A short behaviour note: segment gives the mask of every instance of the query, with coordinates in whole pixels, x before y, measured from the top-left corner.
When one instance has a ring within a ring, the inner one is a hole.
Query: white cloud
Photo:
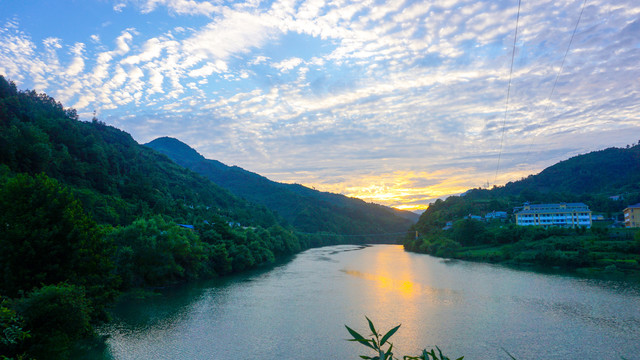
[[[75,76],[84,70],[84,65],[85,67],[83,52],[84,52],[85,44],[81,43],[77,43],[72,47],[71,51],[75,56],[65,72],[66,76]]]
[[[34,39],[14,21],[0,28],[0,72],[28,87],[55,94],[57,99],[89,113],[95,108],[134,133],[135,138],[184,133],[187,143],[209,145],[216,157],[258,172],[294,181],[296,177],[320,186],[336,175],[343,180],[335,189],[354,194],[374,193],[401,175],[424,174],[431,176],[439,169],[464,169],[482,180],[494,171],[501,133],[517,6],[507,1],[442,0],[433,2],[280,0],[271,2],[250,1],[235,3],[182,0],[135,0],[114,2],[114,12],[131,6],[176,27],[157,34],[141,23],[136,30],[114,18],[108,29],[123,29],[115,40],[102,30],[86,38],[86,44],[47,35]],[[553,96],[547,99],[582,3],[572,0],[523,3],[504,144],[505,172],[498,179],[534,172],[566,151],[595,150],[595,145],[619,140],[638,131],[640,59],[637,34],[640,4],[627,0],[612,4],[599,0],[589,2]],[[456,186],[478,186],[472,177],[456,176]],[[521,153],[532,144],[537,160],[525,160]],[[136,105],[135,112],[122,105]],[[204,134],[218,133],[214,140]],[[141,22],[151,19],[141,14]]]
[[[163,44],[161,42],[158,38],[152,38],[147,40],[140,54],[133,55],[128,57],[122,60],[122,63],[131,65],[138,64],[142,62],[147,62],[160,56],[163,48]]]
[[[181,0],[147,0],[140,4],[143,13],[150,13],[160,6],[164,6],[168,8],[170,12],[179,15],[210,15],[218,10],[218,7],[211,2],[207,1]]]
[[[197,69],[193,70],[188,73],[190,77],[205,77],[213,74],[214,73],[222,73],[227,71],[227,66],[225,62],[221,60],[217,60],[214,62],[209,62],[205,65]]]
[[[295,57],[287,59],[286,59],[280,62],[271,64],[271,66],[283,72],[286,72],[295,68],[303,62],[303,60],[299,58]]]
[[[226,10],[223,17],[210,23],[194,35],[183,42],[184,46],[184,50],[198,58],[206,58],[214,60],[225,60],[235,54],[239,54],[248,53],[251,49],[256,48],[264,44],[275,33],[271,19],[267,17],[252,14]]]
[[[126,3],[118,3],[113,6],[113,10],[116,12],[122,12],[125,7],[126,7]]]

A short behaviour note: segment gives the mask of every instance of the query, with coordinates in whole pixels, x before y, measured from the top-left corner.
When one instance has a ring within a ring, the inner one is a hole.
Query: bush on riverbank
[[[177,224],[168,216],[155,215],[148,218],[140,218],[125,226],[98,225],[84,210],[71,191],[56,180],[44,175],[11,174],[0,167],[0,222],[4,228],[0,235],[0,296],[3,302],[0,328],[5,334],[0,346],[0,356],[34,356],[38,358],[64,358],[71,345],[81,338],[93,336],[92,326],[108,319],[106,309],[122,292],[138,287],[156,287],[189,280],[241,271],[274,262],[276,257],[292,254],[304,248],[307,244],[290,230],[274,225],[269,228],[236,226],[214,216],[195,224],[192,229]]]
[[[546,229],[539,227],[526,227],[496,223],[488,224],[470,219],[464,219],[453,224],[452,230],[433,230],[416,239],[405,239],[404,246],[407,251],[430,254],[434,256],[497,263],[534,265],[579,270],[583,273],[599,273],[640,275],[640,231],[632,229],[584,228],[571,229],[554,227]]]
[[[377,331],[374,325],[370,319],[366,317],[371,334],[366,338],[356,331],[345,325],[346,329],[353,338],[348,340],[351,341],[358,342],[375,353],[376,355],[372,357],[366,355],[362,355],[359,357],[363,359],[380,360],[388,360],[397,359],[393,353],[393,344],[388,340],[397,332],[401,325],[398,325],[387,332],[383,335]],[[431,351],[423,350],[421,355],[415,356],[410,356],[406,355],[402,357],[405,360],[450,360],[450,358],[444,355],[440,349],[436,345],[437,353],[433,348]],[[455,359],[458,360],[463,360],[464,356]],[[388,344],[386,348],[384,346]]]

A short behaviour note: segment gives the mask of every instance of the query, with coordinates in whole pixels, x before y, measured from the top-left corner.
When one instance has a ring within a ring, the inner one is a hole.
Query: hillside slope
[[[538,174],[488,190],[482,189],[471,189],[462,196],[452,196],[444,200],[437,200],[423,213],[415,228],[422,232],[427,232],[444,226],[446,222],[458,219],[468,214],[483,215],[494,210],[511,212],[515,206],[520,206],[524,202],[540,203],[557,202],[583,202],[590,206],[592,211],[605,213],[609,217],[618,213],[628,205],[640,202],[640,144],[624,148],[610,148],[576,156],[553,165],[545,169]]]
[[[106,309],[124,292],[138,288],[155,288],[186,281],[238,272],[275,262],[279,258],[292,255],[310,246],[322,246],[336,239],[299,235],[279,217],[265,207],[237,197],[204,177],[173,162],[166,156],[139,144],[129,134],[94,119],[90,122],[79,121],[75,110],[65,108],[49,96],[33,91],[18,91],[15,84],[0,76],[0,233],[0,313],[9,315],[13,332],[21,335],[0,343],[0,354],[14,358],[63,359],[75,341],[94,335],[92,325],[107,319]]]
[[[438,200],[425,211],[414,227],[420,237],[406,237],[404,243],[405,250],[442,257],[487,262],[561,269],[593,276],[640,278],[640,231],[632,228],[610,228],[611,217],[622,219],[621,210],[630,204],[640,203],[640,145],[624,148],[611,148],[574,157],[551,166],[539,174],[489,190],[483,189],[472,189],[459,196],[452,196],[444,200]],[[513,207],[521,206],[523,202],[540,203],[585,202],[593,212],[602,213],[607,220],[594,222],[591,228],[571,228],[531,226],[518,226],[513,223]],[[466,215],[484,215],[494,210],[507,212],[511,219],[482,221]]]
[[[42,172],[70,187],[97,221],[114,225],[131,223],[135,218],[152,214],[170,215],[178,221],[191,222],[208,207],[224,218],[245,224],[271,226],[277,222],[273,213],[263,207],[252,205],[211,182],[203,177],[174,163],[165,156],[139,144],[127,133],[98,121],[86,122],[78,121],[74,110],[63,109],[62,105],[46,95],[33,92],[19,92],[4,79],[0,79],[0,121],[0,162],[12,172],[35,174]]]
[[[259,203],[275,211],[301,232],[329,232],[341,234],[362,234],[403,232],[407,230],[417,218],[416,214],[369,203],[342,195],[318,191],[296,184],[285,184],[272,181],[264,177],[235,166],[227,166],[218,161],[205,158],[187,145],[174,138],[165,137],[154,140],[145,145],[165,154],[178,163],[206,177],[235,194],[253,202]]]
[[[532,175],[522,180],[508,183],[497,191],[505,194],[516,195],[526,189],[537,191],[541,193],[550,193],[554,192],[580,195],[588,193],[613,195],[628,192],[636,192],[640,183],[640,144],[626,148],[617,148],[613,147],[576,156],[560,162],[545,169],[537,175]]]

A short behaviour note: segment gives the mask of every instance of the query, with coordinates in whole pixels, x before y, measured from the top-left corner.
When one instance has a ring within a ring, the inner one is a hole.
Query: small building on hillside
[[[507,212],[503,211],[493,211],[491,212],[486,214],[485,216],[485,220],[489,221],[492,220],[498,220],[505,221],[507,218]]]
[[[625,227],[630,228],[640,227],[640,203],[629,206],[623,210],[624,218],[624,223]]]
[[[445,225],[442,229],[443,230],[447,230],[451,229],[453,225],[453,221],[447,221]]]
[[[483,219],[482,217],[478,215],[469,214],[464,218],[469,219],[471,219],[479,221],[482,221]]]
[[[522,226],[540,226],[547,227],[551,226],[570,227],[585,227],[590,228],[592,224],[591,211],[585,203],[556,203],[554,204],[538,204],[534,205],[526,204],[519,210],[514,212],[516,220],[516,224]]]

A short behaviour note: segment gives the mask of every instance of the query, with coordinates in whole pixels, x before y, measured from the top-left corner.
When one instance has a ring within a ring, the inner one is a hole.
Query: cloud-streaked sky
[[[518,179],[574,155],[613,146],[623,146],[640,140],[640,3],[636,0],[587,0],[564,64],[563,60],[585,0],[522,0],[508,106],[507,96],[518,5],[518,0],[351,1],[347,0],[252,0],[232,2],[217,0],[0,0],[0,73],[22,88],[48,93],[67,107],[76,108],[84,120],[91,119],[94,109],[101,120],[129,132],[140,144],[161,136],[173,136],[191,145],[206,157],[239,166],[278,181],[293,182],[400,208],[419,209],[439,197]]]

